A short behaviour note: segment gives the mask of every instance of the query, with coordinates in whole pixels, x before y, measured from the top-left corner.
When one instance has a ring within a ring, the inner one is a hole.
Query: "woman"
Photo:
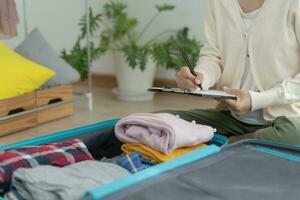
[[[230,142],[234,142],[242,139],[251,138],[265,139],[293,144],[300,144],[300,15],[300,0],[209,0],[205,24],[205,38],[206,42],[195,70],[199,74],[195,78],[185,66],[178,72],[177,79],[178,86],[185,89],[196,89],[198,84],[202,84],[203,89],[208,89],[215,85],[225,91],[238,97],[238,101],[228,100],[224,101],[225,107],[223,111],[204,110],[182,111],[169,111],[174,114],[179,114],[181,118],[191,121],[195,120],[199,123],[214,126],[221,134],[231,134]]]

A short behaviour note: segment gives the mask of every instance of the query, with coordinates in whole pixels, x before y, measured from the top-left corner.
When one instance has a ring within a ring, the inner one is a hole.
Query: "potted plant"
[[[147,100],[152,99],[153,95],[152,93],[147,92],[147,89],[152,86],[156,68],[156,66],[151,56],[151,50],[154,44],[158,42],[158,39],[168,32],[164,32],[156,36],[145,42],[141,42],[145,34],[161,14],[165,12],[172,11],[175,7],[167,4],[161,5],[155,5],[156,13],[149,21],[141,31],[138,31],[138,19],[130,17],[127,12],[127,4],[117,1],[111,1],[104,6],[104,13],[102,18],[102,22],[104,29],[101,34],[100,47],[103,51],[110,51],[112,52],[118,84],[118,88],[114,90],[119,99],[132,101]]]
[[[155,72],[157,66],[177,69],[184,64],[177,48],[183,48],[190,54],[193,61],[197,59],[200,49],[200,44],[195,40],[189,38],[187,27],[176,32],[176,30],[167,30],[155,36],[146,42],[142,42],[143,36],[161,14],[176,9],[173,5],[164,4],[155,6],[156,13],[141,31],[138,31],[138,20],[129,16],[127,12],[127,4],[117,1],[111,1],[103,6],[103,13],[94,15],[90,10],[90,19],[91,33],[92,37],[97,37],[96,33],[100,32],[100,45],[91,44],[92,54],[92,59],[95,60],[105,53],[112,52],[118,84],[118,88],[114,90],[119,99],[133,101],[144,100],[148,100],[152,98],[153,94],[147,92],[147,89],[152,86]],[[82,79],[86,79],[87,61],[85,56],[86,52],[86,47],[82,45],[82,41],[85,37],[86,23],[85,17],[83,17],[80,24],[81,30],[81,34],[72,50],[69,52],[62,50],[62,57],[68,62],[81,72]]]

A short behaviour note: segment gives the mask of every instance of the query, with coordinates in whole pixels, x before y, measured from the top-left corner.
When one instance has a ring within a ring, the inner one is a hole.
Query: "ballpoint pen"
[[[180,49],[181,54],[184,60],[192,74],[196,77],[198,76],[196,72],[195,72],[193,67],[189,59],[183,49]],[[201,90],[203,90],[201,83],[198,85]]]

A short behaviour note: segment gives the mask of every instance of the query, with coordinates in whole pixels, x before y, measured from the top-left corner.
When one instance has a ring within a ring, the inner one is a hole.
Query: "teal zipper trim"
[[[191,152],[175,159],[161,164],[156,165],[152,167],[139,172],[108,184],[99,186],[91,190],[85,195],[86,199],[91,199],[96,200],[101,199],[118,191],[139,183],[151,178],[158,176],[168,171],[185,165],[198,160],[202,159],[219,152],[220,148],[215,145],[211,145]]]
[[[284,148],[295,148],[300,149],[300,145],[292,144],[288,144],[275,141],[260,139],[245,139],[240,141],[241,142],[257,142],[261,144],[267,145],[271,145]]]
[[[113,119],[115,120],[111,120],[94,124],[68,130],[55,133],[40,137],[27,140],[7,145],[3,146],[0,147],[0,150],[3,150],[16,147],[25,146],[39,145],[53,142],[80,135],[84,134],[101,129],[107,128],[115,125],[118,121],[117,119]]]
[[[258,147],[253,148],[257,151],[269,154],[275,156],[288,159],[293,161],[300,162],[300,157],[278,151],[271,149],[259,147]]]

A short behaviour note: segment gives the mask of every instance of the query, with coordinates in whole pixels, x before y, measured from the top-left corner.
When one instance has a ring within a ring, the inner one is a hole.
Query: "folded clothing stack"
[[[139,152],[144,158],[157,163],[164,162],[175,158],[196,149],[204,147],[204,144],[212,139],[215,131],[212,127],[189,122],[171,114],[165,113],[158,113],[154,114],[148,113],[140,113],[131,115],[120,120],[115,127],[115,133],[117,138],[126,144],[122,145],[122,150],[127,153]]]
[[[82,161],[90,160],[94,160],[94,159],[83,142],[77,139],[68,141],[55,143],[39,146],[33,146],[21,147],[0,151],[0,193],[4,194],[6,192],[10,190],[12,178],[13,173],[17,170],[21,168],[33,168],[37,167],[41,165],[51,165],[59,167],[63,167],[72,164]]]
[[[10,192],[5,195],[6,199],[11,200],[76,200],[83,199],[85,192],[94,187],[99,185],[108,183],[126,176],[130,174],[129,172],[118,165],[96,161],[85,161],[61,168],[50,166],[41,166],[31,169],[20,169],[15,172],[13,178],[13,186]]]
[[[132,154],[130,153],[138,152],[143,155],[143,157],[151,162],[155,163],[159,163],[168,161],[174,159],[191,151],[202,148],[206,146],[205,144],[199,144],[194,146],[184,147],[176,149],[172,152],[168,154],[165,154],[158,151],[146,145],[142,144],[137,144],[131,143],[133,144],[125,144],[121,147],[124,153],[125,152],[127,154]]]

